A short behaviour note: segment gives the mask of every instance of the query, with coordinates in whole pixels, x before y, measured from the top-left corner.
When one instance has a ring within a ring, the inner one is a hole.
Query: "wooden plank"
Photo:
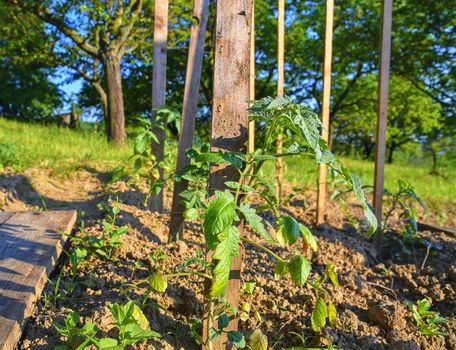
[[[164,107],[166,103],[165,99],[166,95],[166,76],[167,54],[168,24],[168,0],[155,1],[154,26],[154,49],[153,68],[152,91],[152,121],[154,121],[156,116],[155,110]],[[164,160],[165,137],[165,130],[155,126],[153,130],[159,142],[153,142],[152,147],[152,151],[158,163]],[[151,198],[151,207],[152,211],[163,212],[163,191],[160,191],[158,195]],[[160,178],[163,178],[163,169],[159,167]]]
[[[193,16],[196,20],[192,26],[191,30],[186,77],[183,105],[181,127],[181,133],[179,141],[176,171],[177,174],[189,163],[189,159],[185,156],[185,151],[193,146],[195,122],[198,105],[201,74],[204,52],[205,37],[208,15],[209,0],[195,0]],[[184,180],[178,182],[174,182],[174,187],[170,226],[170,234],[169,239],[173,241],[179,239],[182,229],[184,220],[183,215],[184,207],[180,202],[180,194],[187,189],[188,182]]]
[[[0,349],[7,350],[14,349],[19,339],[26,320],[32,313],[35,302],[41,293],[46,281],[62,250],[66,237],[57,232],[63,232],[70,233],[76,219],[76,211],[47,211],[39,213],[27,212],[16,212],[0,224]]]
[[[249,90],[249,100],[255,100],[255,82],[256,78],[255,73],[255,13],[254,0],[252,3],[251,34],[250,41],[250,67]],[[255,149],[255,121],[250,121],[248,131],[249,132],[248,137],[248,152],[253,153]]]
[[[278,97],[284,95],[284,64],[285,42],[285,0],[278,0],[278,69],[277,92]],[[281,157],[280,157],[276,159],[276,178],[278,186],[278,192],[281,197],[282,194],[283,161]],[[282,135],[278,135],[276,142],[277,152],[279,154],[283,153],[282,149],[283,143]]]
[[[430,224],[420,223],[422,222],[417,222],[417,227],[419,231],[424,231],[437,232],[442,232],[451,235],[455,235],[456,237],[456,229],[444,227],[442,227]]]
[[[382,0],[382,8],[380,46],[380,54],[378,86],[377,130],[376,128],[375,167],[374,192],[374,197],[373,204],[378,223],[382,222],[382,207],[384,187],[384,173],[386,149],[386,133],[387,119],[388,99],[389,77],[391,45],[392,11],[392,0]],[[381,229],[379,224],[379,230],[376,239],[376,245],[380,249],[381,233]]]
[[[250,63],[250,41],[252,0],[232,0],[228,1],[217,1],[216,15],[214,75],[211,150],[216,151],[220,150],[246,152],[248,137],[248,110]],[[242,265],[242,253],[239,258],[232,258],[230,276],[225,295],[226,301],[235,307],[239,307],[240,295],[240,280]],[[237,170],[232,167],[218,165],[211,167],[211,172],[209,184],[209,189],[212,194],[214,190],[225,188],[224,183],[228,180],[236,180],[239,176]],[[213,343],[212,349],[230,348],[225,335]],[[206,312],[203,324],[203,339],[207,339],[210,321]],[[228,330],[237,330],[238,317],[230,320]],[[210,303],[207,303],[206,311],[210,308]],[[240,227],[240,235],[243,229]]]
[[[330,117],[331,78],[332,48],[333,24],[334,4],[334,0],[326,0],[325,30],[324,53],[323,78],[323,87],[322,110],[322,123],[323,125],[321,133],[322,138],[328,143],[329,139]],[[325,222],[324,216],[325,212],[326,196],[327,164],[320,164],[319,171],[317,201],[317,225]]]

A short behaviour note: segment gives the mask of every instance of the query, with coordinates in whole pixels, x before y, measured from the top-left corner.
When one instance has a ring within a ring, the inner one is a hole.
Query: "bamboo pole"
[[[235,151],[245,153],[247,149],[248,133],[248,110],[250,63],[250,41],[252,0],[232,0],[228,1],[217,1],[216,16],[216,27],[213,89],[211,151]],[[240,289],[243,252],[240,252],[239,257],[231,259],[229,280],[225,293],[225,299],[232,307],[238,308],[240,300]],[[209,190],[211,194],[216,190],[225,189],[225,181],[230,180],[235,180],[239,178],[239,173],[234,167],[223,165],[212,165],[209,182]],[[212,324],[210,315],[211,305],[213,308],[213,301],[206,293],[206,304],[203,322],[203,342],[207,341],[210,328]],[[232,345],[227,343],[227,338],[225,334],[206,348],[203,344],[203,349],[209,348],[214,350],[225,349],[231,349]],[[238,317],[231,319],[227,330],[236,330],[238,325]],[[243,230],[240,224],[239,231],[241,236]],[[209,252],[207,259],[212,258]]]
[[[166,93],[166,75],[167,53],[168,23],[168,0],[155,1],[154,28],[154,36],[153,34],[154,46],[153,75],[152,84],[152,122],[154,122],[156,117],[155,110],[164,107],[166,103],[165,99]],[[158,127],[154,127],[153,130],[159,142],[152,142],[152,152],[155,157],[156,162],[158,163],[164,160],[165,136],[165,129]],[[163,212],[163,191],[160,191],[158,195],[151,198],[151,207],[152,211]],[[163,169],[158,167],[160,179],[163,178]]]
[[[205,42],[205,36],[208,16],[209,0],[195,0],[193,16],[196,20],[192,26],[191,31],[186,76],[181,125],[181,132],[179,140],[178,152],[176,168],[176,173],[179,173],[185,166],[189,164],[189,160],[185,154],[186,150],[192,147],[194,138],[195,122],[198,105],[200,84]],[[170,231],[169,240],[172,241],[178,240],[182,231],[184,219],[183,215],[184,207],[180,202],[180,194],[187,189],[188,183],[185,179],[178,182],[174,182],[174,187],[170,226]]]
[[[378,99],[377,120],[375,158],[374,198],[373,203],[377,220],[379,224],[379,229],[376,238],[376,246],[380,249],[381,241],[382,202],[383,201],[384,181],[384,173],[386,149],[386,134],[387,120],[388,100],[389,78],[391,47],[392,11],[392,0],[382,0],[381,34],[380,39],[380,57],[378,83]]]
[[[331,78],[332,48],[333,25],[334,5],[334,0],[326,0],[325,30],[324,53],[323,78],[323,87],[322,110],[322,125],[323,125],[321,133],[322,138],[328,143],[329,139],[330,117]],[[317,201],[317,224],[322,224],[325,220],[324,216],[325,212],[327,179],[327,164],[320,164],[319,171]]]
[[[250,48],[250,68],[249,91],[249,100],[255,100],[255,78],[256,80],[255,73],[255,11],[254,2],[253,0],[252,9],[251,27]],[[255,122],[250,120],[249,124],[248,147],[249,153],[253,153],[255,149]]]
[[[277,96],[284,96],[284,65],[285,31],[285,26],[284,22],[285,14],[285,0],[278,0],[278,69],[277,92]],[[280,196],[282,195],[283,167],[283,162],[281,157],[276,159],[276,178],[278,186],[278,192]],[[281,135],[279,135],[276,141],[277,153],[282,155],[283,140]]]

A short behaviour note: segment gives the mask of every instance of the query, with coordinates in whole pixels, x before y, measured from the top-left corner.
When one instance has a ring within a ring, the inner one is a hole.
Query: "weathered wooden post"
[[[382,0],[382,11],[380,45],[380,55],[378,85],[378,98],[377,121],[375,156],[375,164],[374,197],[373,203],[377,220],[379,224],[379,229],[376,238],[376,246],[380,249],[381,239],[382,206],[384,186],[384,174],[386,147],[386,132],[387,120],[388,98],[390,59],[391,49],[392,10],[392,0]]]
[[[217,2],[214,70],[212,130],[211,147],[212,151],[220,150],[246,152],[248,137],[248,108],[250,64],[250,40],[252,0],[226,0]],[[242,253],[239,258],[232,258],[231,263],[230,277],[225,294],[225,300],[234,307],[238,307],[240,298],[240,277],[242,265]],[[211,168],[209,187],[211,194],[215,190],[225,188],[224,183],[229,180],[234,181],[240,176],[235,168],[228,166],[216,165]],[[213,350],[229,348],[226,337],[221,337],[211,345]],[[203,324],[203,339],[207,339],[209,328],[206,312]],[[230,320],[228,330],[237,329],[238,318]],[[239,230],[242,236],[242,226]]]
[[[250,69],[249,92],[249,100],[255,100],[255,82],[256,78],[255,73],[255,11],[254,2],[253,0],[252,9],[251,29],[250,46]],[[255,121],[250,121],[249,126],[248,147],[249,153],[253,153],[255,149]]]
[[[330,115],[331,77],[332,47],[333,21],[334,4],[334,0],[326,0],[326,7],[325,31],[324,52],[323,77],[322,119],[323,126],[321,134],[323,138],[327,143],[329,139]],[[326,190],[327,168],[326,164],[320,164],[319,169],[318,185],[317,204],[317,224],[321,224],[325,221],[324,217],[326,200]]]
[[[285,0],[278,0],[278,66],[277,96],[283,96],[284,92],[284,63],[285,31],[285,26],[284,22],[285,14]],[[276,176],[278,187],[279,196],[282,194],[282,183],[283,161],[281,157],[276,158]],[[283,141],[282,140],[282,135],[279,135],[276,141],[277,153],[281,154],[282,152]]]
[[[154,45],[153,72],[152,87],[152,122],[154,122],[157,115],[155,110],[165,106],[166,82],[167,46],[168,28],[168,0],[157,0],[155,3],[154,26],[154,37],[153,35]],[[164,160],[165,136],[165,130],[154,126],[153,130],[159,142],[153,142],[152,147],[152,152],[156,159],[157,163]],[[151,198],[151,209],[154,211],[163,212],[163,190],[158,195]],[[159,168],[159,176],[163,179],[163,169]]]
[[[208,14],[209,0],[195,0],[193,16],[196,20],[192,26],[191,31],[187,66],[185,87],[183,103],[181,127],[181,133],[179,141],[176,171],[178,174],[182,168],[189,164],[189,160],[185,155],[186,150],[192,147],[194,138],[195,121],[198,105],[201,74],[204,52],[205,36]],[[184,207],[180,202],[180,194],[188,187],[188,181],[182,180],[179,182],[175,182],[174,187],[170,227],[170,233],[169,240],[178,240],[182,229],[184,220],[183,215]]]

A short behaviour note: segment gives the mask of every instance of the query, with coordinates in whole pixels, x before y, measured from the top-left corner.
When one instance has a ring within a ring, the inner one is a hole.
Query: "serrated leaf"
[[[204,219],[203,225],[206,242],[210,249],[215,249],[218,241],[217,236],[221,232],[226,230],[232,225],[233,221],[236,216],[236,206],[233,199],[229,199],[225,197],[217,198],[209,204]]]
[[[326,305],[324,301],[320,296],[319,298],[317,298],[316,304],[311,316],[311,321],[312,327],[315,332],[320,332],[322,328],[326,325],[326,319],[328,315],[328,313]]]
[[[191,220],[189,221],[195,220],[199,217],[199,213],[197,209],[195,208],[190,208],[184,211],[184,218],[187,220]]]
[[[325,268],[325,275],[330,279],[334,286],[339,287],[339,283],[336,271],[336,265],[332,264],[327,264]]]
[[[269,234],[266,230],[263,224],[263,220],[257,213],[256,215],[255,209],[251,208],[248,204],[241,204],[239,208],[241,212],[247,221],[251,228],[263,238],[267,242],[272,244],[276,243],[275,241]]]
[[[329,302],[328,305],[327,309],[328,315],[328,319],[330,324],[334,329],[336,326],[337,316],[337,312],[336,308],[332,302]]]
[[[141,329],[144,330],[150,330],[150,326],[149,322],[144,314],[138,305],[134,304],[133,310],[132,317],[136,322]]]
[[[299,238],[300,234],[300,228],[298,223],[292,216],[284,215],[279,218],[278,223],[277,236],[277,240],[282,246],[287,245],[294,245]]]
[[[229,319],[226,313],[224,313],[220,315],[218,319],[218,329],[221,330],[227,327],[228,327],[229,321]]]
[[[290,260],[288,264],[288,269],[290,273],[292,281],[298,286],[302,286],[306,282],[311,270],[311,263],[307,259],[303,257],[298,255],[294,255]]]
[[[311,247],[314,252],[317,252],[318,248],[317,243],[314,236],[312,234],[310,230],[305,226],[301,224],[299,224],[300,231],[306,243]]]
[[[168,283],[166,278],[162,273],[158,272],[156,272],[148,277],[147,280],[151,288],[156,291],[161,292],[165,292],[167,288]]]
[[[275,279],[279,279],[287,274],[288,274],[289,270],[288,269],[288,264],[285,263],[281,261],[277,261],[274,270]]]
[[[224,239],[217,244],[214,252],[213,259],[218,261],[216,265],[213,270],[214,278],[212,282],[211,295],[215,297],[223,295],[228,282],[229,277],[230,269],[231,258],[238,256],[239,233],[236,227],[233,226],[228,229],[228,233]]]
[[[115,350],[120,349],[119,345],[117,340],[112,338],[101,338],[97,343],[97,348],[100,350]]]
[[[252,294],[256,285],[256,282],[252,281],[254,282],[245,282],[244,285],[244,291],[248,294]]]
[[[250,344],[249,344],[252,350],[267,350],[268,346],[268,341],[267,336],[260,330],[262,329],[257,328],[252,334],[250,338]]]
[[[238,348],[244,348],[246,344],[244,336],[238,331],[229,331],[227,332],[228,340],[231,342]]]

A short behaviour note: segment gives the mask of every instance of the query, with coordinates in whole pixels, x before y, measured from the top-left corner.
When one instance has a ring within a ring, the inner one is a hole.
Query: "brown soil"
[[[397,350],[430,349],[456,349],[456,284],[455,239],[443,233],[420,232],[419,237],[433,243],[429,252],[425,246],[415,245],[410,256],[400,255],[400,246],[392,242],[379,256],[370,240],[360,234],[363,224],[354,224],[361,215],[361,208],[351,203],[350,208],[354,219],[349,222],[344,217],[344,211],[336,201],[328,205],[327,224],[311,229],[318,240],[319,251],[312,256],[313,271],[321,273],[327,263],[336,263],[341,284],[340,288],[328,287],[333,293],[339,317],[336,329],[326,327],[320,336],[315,336],[310,327],[311,307],[315,301],[310,289],[294,286],[288,277],[276,282],[273,275],[273,263],[265,253],[247,245],[242,281],[256,281],[255,294],[242,297],[252,305],[251,318],[240,324],[240,328],[247,338],[258,325],[268,336],[270,345],[277,343],[274,349],[299,345],[299,338],[291,332],[311,336],[312,346],[323,346],[331,343],[342,349],[388,349]],[[154,214],[142,208],[143,195],[126,187],[124,182],[110,188],[121,210],[117,224],[129,226],[129,233],[123,237],[123,244],[117,253],[119,261],[111,262],[92,257],[79,269],[79,282],[72,296],[59,301],[56,306],[44,307],[43,299],[39,302],[26,328],[19,349],[51,349],[63,341],[51,324],[53,319],[62,320],[72,309],[79,313],[83,322],[94,322],[107,334],[111,329],[108,304],[127,302],[126,297],[121,294],[124,285],[149,276],[152,260],[148,255],[160,247],[170,258],[163,263],[164,269],[169,271],[204,246],[200,225],[186,224],[182,242],[167,244],[168,214]],[[49,208],[75,208],[79,210],[79,220],[85,220],[87,232],[97,235],[101,229],[102,212],[95,207],[97,203],[108,198],[102,188],[102,177],[86,171],[75,173],[71,179],[49,180],[45,171],[31,171],[21,174],[6,173],[0,176],[0,209],[5,210],[32,210],[42,206],[43,200]],[[166,313],[150,306],[144,309],[153,329],[163,334],[163,338],[136,345],[135,349],[199,349],[189,334],[189,320],[201,318],[203,307],[203,280],[193,277],[171,280],[165,294],[153,293],[150,298],[167,309]],[[446,338],[427,337],[420,335],[415,326],[406,301],[414,302],[423,298],[432,300],[432,309],[448,319],[442,328]],[[281,209],[290,213],[305,224],[312,226],[315,215],[314,192],[294,193],[288,189],[293,199]],[[63,266],[62,289],[67,289],[70,282],[68,266]],[[131,299],[145,294],[145,288],[130,293]],[[50,293],[52,288],[49,283],[44,292]],[[165,201],[169,208],[170,197],[168,193]],[[253,314],[256,310],[259,314],[262,322]],[[265,219],[272,219],[272,215],[266,214]],[[284,249],[273,248],[279,253]],[[56,281],[56,272],[51,280]]]

